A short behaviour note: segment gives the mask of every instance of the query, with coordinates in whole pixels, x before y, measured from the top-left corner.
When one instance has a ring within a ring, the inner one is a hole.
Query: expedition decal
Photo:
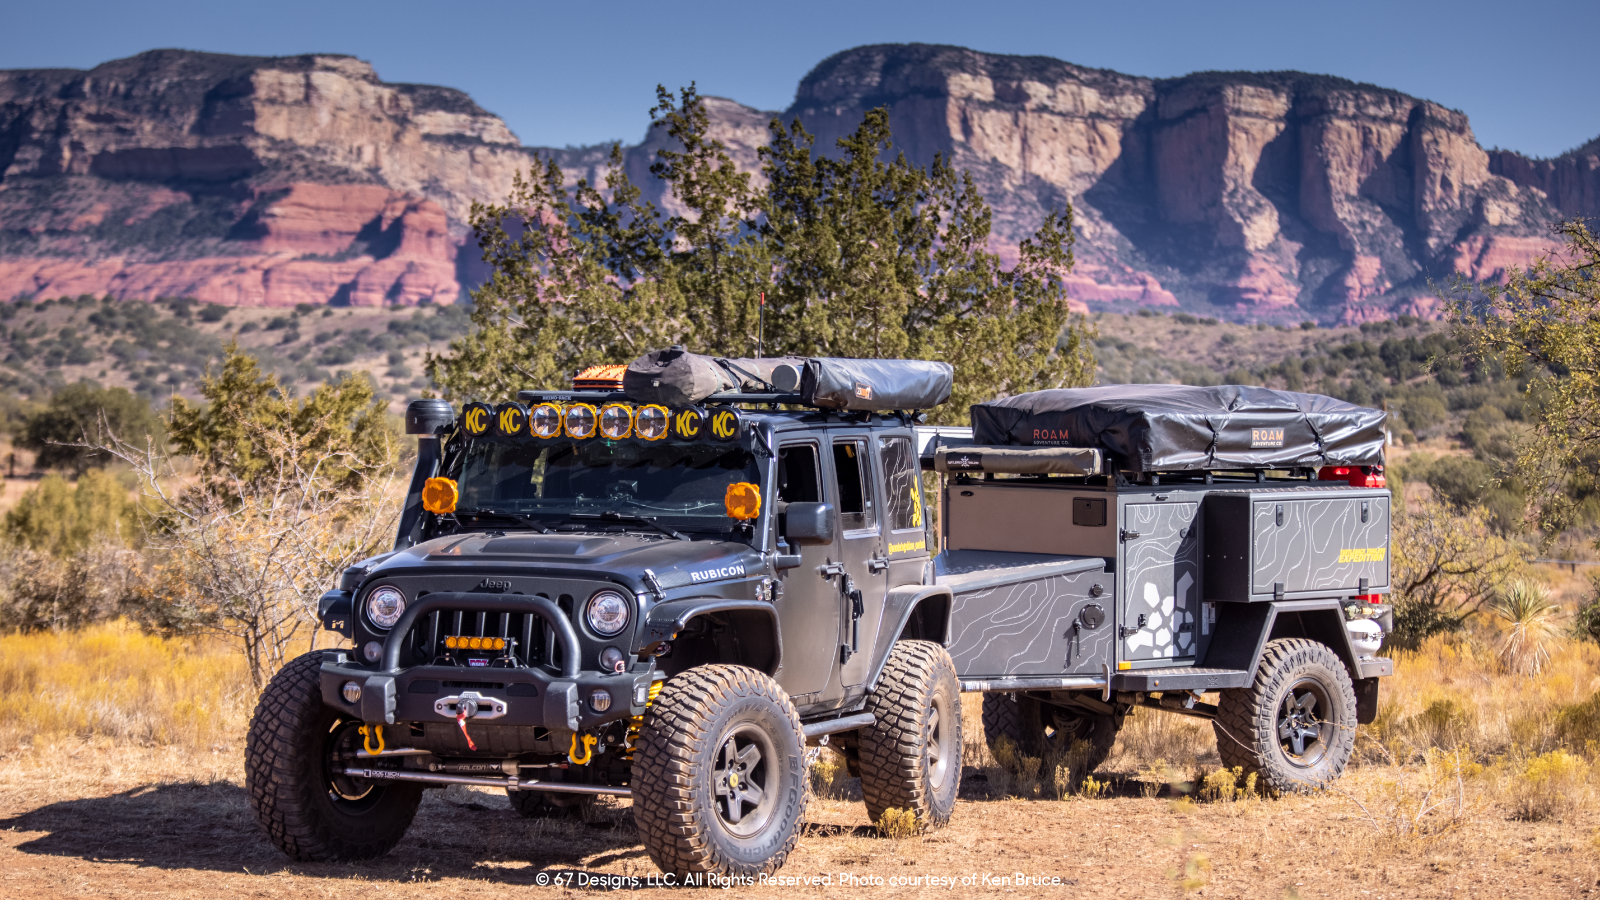
[[[1338,561],[1340,563],[1370,562],[1383,562],[1386,556],[1386,548],[1381,547],[1373,548],[1349,548],[1341,549]]]

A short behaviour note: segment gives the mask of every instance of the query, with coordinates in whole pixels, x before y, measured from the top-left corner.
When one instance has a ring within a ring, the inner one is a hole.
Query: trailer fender
[[[1363,682],[1363,667],[1346,628],[1341,602],[1335,598],[1320,599],[1258,603],[1218,603],[1218,616],[1213,638],[1203,665],[1208,668],[1244,670],[1254,677],[1265,645],[1270,640],[1286,637],[1302,637],[1320,642],[1332,649],[1346,665],[1353,683]]]

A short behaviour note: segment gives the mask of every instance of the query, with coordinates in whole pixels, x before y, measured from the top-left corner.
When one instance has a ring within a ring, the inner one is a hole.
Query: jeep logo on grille
[[[477,585],[477,588],[490,591],[505,592],[510,590],[511,584],[509,581],[485,579]]]

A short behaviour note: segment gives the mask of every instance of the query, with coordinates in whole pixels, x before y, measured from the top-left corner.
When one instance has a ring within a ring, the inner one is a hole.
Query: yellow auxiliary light
[[[564,431],[569,438],[580,439],[592,438],[595,434],[598,422],[598,416],[594,407],[584,403],[570,405],[565,411],[564,418]]]
[[[544,439],[554,438],[560,436],[562,431],[563,408],[558,404],[546,402],[538,404],[530,411],[528,419],[530,432],[537,437]]]
[[[524,433],[527,422],[528,411],[522,404],[515,401],[502,404],[496,408],[495,423],[498,434],[507,437],[517,437]]]
[[[670,419],[670,414],[665,407],[658,405],[648,405],[638,408],[635,418],[634,431],[636,437],[648,441],[659,440],[667,436]]]
[[[476,437],[487,433],[494,421],[494,412],[489,405],[479,402],[466,404],[463,412],[462,421],[464,430],[470,435]]]
[[[469,648],[475,650],[484,649],[484,639],[480,637],[473,637],[469,639]]]
[[[455,480],[442,477],[434,477],[426,480],[421,496],[424,509],[437,515],[453,513],[459,499],[459,491]]]
[[[599,427],[600,433],[609,440],[622,440],[631,436],[634,428],[634,410],[625,404],[611,403],[601,407]]]
[[[458,639],[454,636],[446,636],[444,642],[447,649],[457,649],[458,643],[457,644]]]

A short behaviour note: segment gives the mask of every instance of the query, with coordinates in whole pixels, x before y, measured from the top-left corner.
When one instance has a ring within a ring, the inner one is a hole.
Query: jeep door
[[[839,515],[839,559],[845,572],[835,580],[843,583],[839,592],[840,608],[839,653],[843,684],[846,689],[862,685],[870,674],[870,659],[886,600],[889,565],[877,503],[878,470],[873,461],[872,442],[864,431],[857,436],[835,437],[831,443],[832,482]]]
[[[839,657],[834,637],[839,633],[841,608],[837,580],[824,576],[823,568],[838,561],[837,538],[831,544],[788,547],[790,553],[800,555],[801,565],[777,572],[782,591],[777,603],[783,642],[783,663],[777,679],[800,709],[825,700],[842,699],[843,689],[832,679]],[[819,439],[786,440],[779,444],[776,477],[778,504],[802,502],[835,502],[824,490],[823,444]]]

